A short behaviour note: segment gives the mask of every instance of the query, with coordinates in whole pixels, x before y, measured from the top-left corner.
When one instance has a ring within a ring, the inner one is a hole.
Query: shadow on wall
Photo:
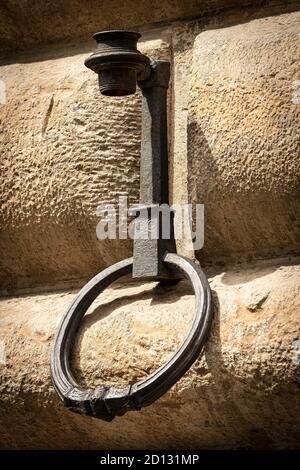
[[[205,242],[200,258],[204,261],[236,260],[287,255],[300,252],[300,223],[299,124],[299,106],[292,98],[293,83],[298,78],[299,62],[299,13],[277,16],[267,10],[255,11],[236,22],[233,15],[225,15],[223,23],[195,25],[191,41],[193,45],[189,59],[192,63],[188,104],[187,150],[188,192],[189,202],[205,204]]]
[[[214,392],[206,394],[204,389],[204,394],[201,398],[206,405],[210,410],[218,410],[222,409],[222,413],[215,413],[212,411],[212,419],[206,425],[210,428],[219,429],[219,436],[215,436],[217,442],[224,440],[225,446],[242,449],[267,449],[272,448],[272,439],[264,429],[265,423],[265,418],[260,415],[258,406],[260,398],[256,394],[256,386],[251,382],[257,378],[249,376],[247,381],[242,381],[236,376],[234,367],[230,368],[224,361],[222,349],[222,343],[220,331],[220,307],[217,293],[213,290],[214,314],[214,320],[210,337],[205,349],[205,359],[208,369],[211,374],[211,381]],[[230,435],[231,443],[227,440]]]
[[[265,257],[282,256],[299,253],[300,245],[300,229],[299,225],[300,215],[299,195],[293,189],[289,195],[288,183],[281,193],[275,187],[273,191],[265,181],[265,172],[268,168],[261,168],[259,153],[253,153],[248,160],[247,151],[247,141],[243,146],[243,140],[234,143],[232,147],[225,148],[222,152],[214,149],[213,136],[208,129],[204,132],[201,126],[201,120],[191,117],[187,128],[188,142],[188,179],[188,187],[189,203],[196,204],[204,204],[204,221],[205,227],[204,248],[195,254],[206,263],[214,262],[221,265],[227,261],[250,261],[255,258]],[[225,136],[232,131],[227,128],[225,120],[223,132]],[[208,137],[212,143],[208,143]]]

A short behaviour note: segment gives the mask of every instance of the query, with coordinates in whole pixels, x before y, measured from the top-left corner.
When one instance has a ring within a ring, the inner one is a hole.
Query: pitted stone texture
[[[37,285],[49,286],[59,282],[71,282],[77,279],[87,279],[104,267],[131,255],[131,240],[97,240],[96,227],[100,219],[96,214],[97,205],[108,203],[116,204],[120,195],[129,195],[129,203],[138,202],[141,117],[140,94],[120,99],[100,96],[96,74],[85,68],[84,60],[92,51],[83,47],[80,54],[77,48],[68,50],[69,57],[60,57],[65,51],[61,49],[46,51],[39,56],[26,56],[23,62],[1,67],[1,77],[6,86],[6,103],[0,106],[0,116],[1,180],[0,184],[1,206],[1,224],[0,245],[1,267],[0,281],[2,290],[10,292],[20,288]],[[167,43],[159,39],[148,41],[140,46],[144,52],[155,58],[167,58],[169,53]],[[55,52],[57,58],[48,58]]]
[[[270,256],[299,249],[300,191],[299,139],[300,127],[299,73],[300,63],[300,12],[278,16],[259,19],[240,25],[201,32],[196,38],[193,51],[187,137],[187,149],[188,193],[192,201],[205,204],[205,243],[202,259],[244,256],[248,253],[258,256]]]
[[[199,255],[208,262],[248,256],[271,256],[299,250],[299,110],[297,81],[299,32],[299,12],[249,22],[238,26],[222,28],[222,15],[216,21],[220,29],[201,32],[204,22],[194,22],[170,28],[163,35],[163,40],[148,40],[140,49],[156,58],[168,58],[170,35],[172,35],[173,77],[170,117],[171,124],[170,141],[171,152],[170,177],[174,202],[199,202],[205,204],[205,246]],[[129,193],[129,202],[138,200],[140,140],[140,96],[117,99],[100,97],[96,75],[83,67],[83,60],[92,50],[88,47],[57,48],[50,47],[38,56],[25,54],[18,57],[18,63],[1,67],[1,76],[6,85],[7,104],[0,106],[1,122],[0,146],[1,150],[1,285],[4,293],[35,286],[50,287],[58,283],[74,284],[80,279],[86,279],[104,267],[131,254],[131,243],[124,241],[98,242],[95,229],[98,219],[94,213],[98,204],[116,201],[118,195]]]
[[[299,447],[300,429],[299,389],[300,369],[299,329],[300,325],[300,267],[283,261],[236,267],[210,276],[210,284],[214,293],[215,316],[212,330],[204,355],[168,393],[152,405],[139,412],[131,412],[108,423],[67,411],[60,403],[51,386],[49,366],[51,342],[61,316],[73,298],[74,292],[66,292],[6,299],[0,300],[0,401],[1,448],[90,448],[101,449],[124,448],[282,448]],[[125,283],[106,290],[92,307],[82,324],[73,352],[73,371],[83,385],[99,385],[102,381],[112,385],[127,384],[147,375],[169,357],[182,340],[190,323],[194,305],[194,298],[185,280],[170,289],[157,287],[155,283],[138,285]]]

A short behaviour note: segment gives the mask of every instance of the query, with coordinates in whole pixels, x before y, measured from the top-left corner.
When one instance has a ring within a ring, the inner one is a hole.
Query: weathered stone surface
[[[231,27],[204,31],[197,36],[193,48],[193,58],[187,130],[187,165],[188,194],[191,201],[205,203],[205,243],[202,257],[208,260],[249,255],[270,256],[300,250],[300,168],[299,161],[300,101],[295,98],[299,91],[300,43],[300,12],[276,17],[270,17]]]
[[[138,202],[139,184],[140,127],[141,118],[140,99],[139,94],[123,99],[102,97],[99,92],[96,75],[84,67],[84,60],[92,50],[82,47],[80,54],[77,47],[69,57],[49,58],[49,50],[37,58],[27,56],[27,62],[14,64],[1,67],[1,75],[6,87],[6,103],[0,106],[1,131],[0,135],[1,161],[1,180],[0,184],[1,204],[1,227],[0,242],[1,270],[0,281],[3,291],[11,292],[19,288],[37,285],[50,286],[54,283],[79,279],[87,279],[107,265],[129,256],[131,252],[131,240],[111,240],[99,241],[96,236],[96,227],[100,217],[95,216],[98,204],[117,204],[119,195],[129,195],[129,203]],[[168,58],[168,44],[163,40],[148,40],[142,48],[153,57]],[[60,56],[63,50],[59,50],[55,53]]]
[[[0,7],[0,50],[10,50],[21,49],[38,44],[64,40],[77,41],[81,39],[85,40],[97,31],[112,29],[125,29],[134,28],[151,23],[159,23],[206,14],[228,8],[259,4],[260,0],[190,0],[186,2],[179,0],[153,0],[149,9],[149,0],[127,0],[123,1],[115,0],[106,1],[102,0],[66,0],[62,2],[58,0],[7,0],[2,0]],[[296,2],[288,1],[287,3],[293,4]]]
[[[299,251],[299,104],[296,96],[299,65],[299,12],[255,20],[238,26],[224,27],[233,18],[219,16],[216,20],[219,29],[203,30],[203,22],[186,23],[151,33],[140,48],[154,57],[169,58],[171,42],[173,66],[170,107],[171,191],[174,203],[191,201],[205,204],[205,247],[198,255],[208,263],[228,258],[281,256]],[[95,209],[99,203],[116,201],[118,195],[128,193],[130,202],[137,201],[140,137],[140,103],[138,95],[120,100],[102,97],[97,88],[96,76],[84,68],[83,61],[90,51],[88,46],[68,48],[47,49],[38,56],[28,54],[19,56],[18,63],[1,67],[1,76],[6,85],[7,104],[0,106],[1,126],[1,198],[2,202],[0,243],[2,271],[1,279],[2,291],[13,292],[20,288],[39,285],[48,287],[59,282],[73,283],[88,278],[103,267],[131,254],[131,243],[124,241],[99,242],[96,237]]]
[[[132,412],[110,423],[103,422],[66,411],[55,396],[50,382],[49,369],[50,345],[59,320],[75,294],[68,292],[0,300],[0,348],[1,392],[0,423],[2,448],[174,448],[279,448],[298,447],[300,442],[299,399],[300,340],[299,336],[300,316],[300,268],[283,262],[279,263],[264,262],[232,269],[210,276],[210,283],[214,292],[215,314],[213,329],[204,355],[176,385],[172,390],[154,404],[140,412]],[[190,322],[195,300],[184,280],[179,285],[168,290],[155,287],[155,283],[144,285],[119,285],[104,292],[92,307],[83,323],[74,351],[73,370],[82,384],[95,385],[104,381],[109,384],[126,384],[146,375],[164,361],[181,342]]]
[[[216,305],[213,330],[204,356],[168,394],[148,409],[105,423],[66,411],[55,396],[49,374],[50,344],[61,316],[73,297],[73,292],[31,295],[0,300],[0,447],[81,448],[250,448],[277,448],[300,447],[299,377],[300,351],[299,324],[299,260],[294,256],[284,263],[278,257],[298,251],[299,244],[299,12],[272,17],[264,9],[253,12],[235,10],[195,21],[173,24],[162,30],[148,32],[141,49],[155,57],[172,58],[172,80],[170,98],[171,195],[174,203],[191,201],[205,203],[205,247],[199,255],[208,264],[252,257],[277,257],[276,261],[265,261],[249,266],[241,265],[210,276]],[[83,59],[92,51],[93,45],[60,46],[56,44],[34,53],[30,50],[4,60],[0,76],[6,86],[6,104],[0,106],[1,196],[1,290],[10,293],[39,286],[43,289],[76,284],[131,252],[131,243],[111,240],[107,243],[97,241],[95,209],[99,203],[115,202],[118,195],[129,193],[129,201],[137,201],[140,135],[140,96],[116,100],[100,97],[95,76],[83,67]],[[185,283],[169,290],[131,284],[106,291],[86,318],[74,349],[73,368],[80,381],[88,386],[102,381],[115,386],[136,380],[160,365],[182,340],[192,313],[193,298]],[[54,15],[56,2],[30,2],[30,23],[26,21],[22,2],[13,10],[14,2],[2,2],[0,18],[4,49],[58,40],[85,38],[99,28],[123,27],[192,15],[223,5],[217,2],[189,2],[190,10],[180,2],[160,2],[157,9],[139,1],[129,10],[123,1],[117,23],[112,6],[100,20],[102,1],[91,11],[92,2],[62,2],[60,16]],[[224,7],[236,4],[224,0]]]

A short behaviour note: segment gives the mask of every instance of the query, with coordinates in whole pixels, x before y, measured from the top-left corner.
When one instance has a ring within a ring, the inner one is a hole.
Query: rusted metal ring
[[[164,262],[172,269],[177,269],[192,282],[195,295],[195,311],[191,327],[182,344],[171,358],[162,366],[145,379],[123,388],[107,387],[103,386],[92,389],[84,389],[79,386],[72,374],[69,363],[72,344],[82,318],[96,297],[108,286],[114,281],[122,276],[132,272],[133,258],[126,259],[109,267],[97,275],[86,284],[78,294],[61,321],[55,341],[51,359],[51,372],[53,384],[57,393],[66,406],[74,411],[110,421],[117,415],[121,415],[130,410],[137,410],[152,403],[172,387],[184,374],[198,357],[202,350],[211,326],[212,318],[211,291],[206,277],[199,266],[188,259],[173,253],[167,253],[164,258]]]

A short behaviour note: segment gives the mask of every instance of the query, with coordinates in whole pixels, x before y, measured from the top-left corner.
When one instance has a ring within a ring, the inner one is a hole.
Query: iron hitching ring
[[[99,294],[114,281],[121,277],[132,272],[133,258],[129,258],[113,265],[104,270],[89,281],[79,293],[64,316],[58,330],[52,355],[51,368],[53,384],[56,390],[66,407],[74,411],[110,421],[116,416],[120,416],[130,410],[138,410],[151,404],[172,387],[190,367],[200,354],[209,331],[212,319],[211,298],[211,293],[207,279],[200,267],[189,260],[174,253],[167,253],[163,261],[170,267],[180,271],[192,284],[195,296],[195,311],[191,326],[188,333],[183,342],[172,357],[162,366],[148,377],[136,383],[123,388],[100,386],[94,389],[83,389],[77,383],[70,369],[70,358],[71,348],[81,321],[88,308]]]

